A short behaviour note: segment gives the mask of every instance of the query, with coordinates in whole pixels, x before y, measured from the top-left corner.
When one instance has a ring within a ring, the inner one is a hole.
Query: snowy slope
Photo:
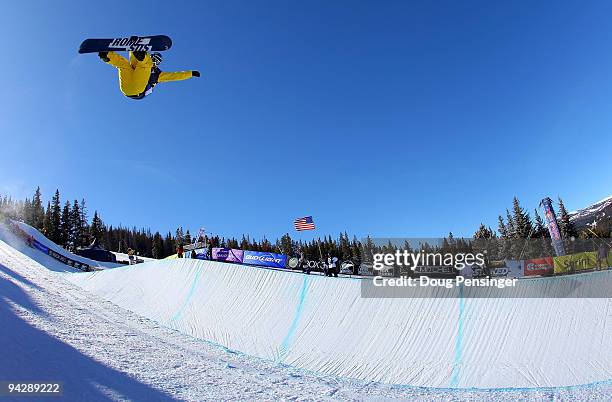
[[[0,340],[0,348],[3,352],[0,364],[0,377],[4,380],[35,380],[64,381],[64,397],[36,398],[19,397],[5,400],[104,401],[124,400],[141,401],[297,400],[304,401],[419,400],[428,401],[473,400],[505,401],[513,399],[582,400],[607,400],[612,392],[612,385],[606,383],[593,386],[554,389],[481,391],[477,390],[442,390],[386,385],[369,381],[365,382],[312,373],[233,352],[165,327],[93,295],[65,280],[66,276],[86,275],[53,272],[59,263],[38,251],[27,247],[20,250],[3,241],[10,235],[0,233]]]
[[[371,381],[441,388],[527,388],[569,386],[611,381],[612,377],[612,299],[365,299],[360,296],[360,279],[321,277],[221,263],[187,260],[162,260],[131,267],[69,276],[70,281],[124,308],[182,332],[251,355],[325,374]],[[567,277],[529,280],[534,286],[548,287],[566,286]],[[585,287],[612,271],[607,271],[572,277]]]
[[[612,195],[587,207],[576,211],[570,212],[570,218],[576,227],[581,228],[587,225],[590,225],[603,219],[612,217]]]

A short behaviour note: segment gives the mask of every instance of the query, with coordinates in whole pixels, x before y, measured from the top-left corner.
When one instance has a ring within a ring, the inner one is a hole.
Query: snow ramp
[[[14,225],[20,230],[27,235],[38,241],[41,245],[62,256],[81,263],[86,264],[97,269],[105,269],[123,266],[123,264],[108,262],[103,262],[97,261],[74,254],[58,245],[50,240],[43,234],[33,227],[25,223],[11,220],[10,224]],[[13,247],[20,249],[23,249],[24,244],[22,240],[18,239],[6,223],[0,223],[0,239],[5,241]],[[51,264],[55,266],[56,264]]]
[[[223,346],[227,349],[326,374],[371,381],[439,388],[538,388],[594,385],[612,380],[612,298],[535,299],[401,298],[375,299],[361,297],[360,278],[331,278],[207,261],[176,259],[158,261],[110,270],[66,275],[70,281],[116,304],[174,329]],[[611,275],[612,270],[575,276],[587,286]],[[565,277],[530,279],[534,286],[551,287],[564,285]]]

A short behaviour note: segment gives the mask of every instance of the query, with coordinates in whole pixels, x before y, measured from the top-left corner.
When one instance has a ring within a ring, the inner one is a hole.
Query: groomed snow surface
[[[612,299],[361,299],[358,279],[318,277],[250,267],[193,260],[165,260],[83,274],[29,247],[0,226],[0,343],[3,353],[0,363],[0,380],[63,380],[65,391],[63,401],[124,400],[382,400],[395,399],[448,400],[570,399],[579,400],[610,400],[612,396]]]

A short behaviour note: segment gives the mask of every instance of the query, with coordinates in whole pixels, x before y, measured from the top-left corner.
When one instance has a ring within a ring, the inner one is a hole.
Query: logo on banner
[[[236,262],[240,263],[243,262],[243,257],[244,253],[243,250],[216,247],[212,249],[212,259],[214,260],[230,262]]]
[[[553,259],[549,257],[544,258],[525,260],[525,268],[524,272],[525,276],[546,275],[554,273],[554,266]]]
[[[266,252],[244,251],[243,259],[243,263],[253,265],[257,265],[280,268],[285,268],[287,257],[286,255]]]

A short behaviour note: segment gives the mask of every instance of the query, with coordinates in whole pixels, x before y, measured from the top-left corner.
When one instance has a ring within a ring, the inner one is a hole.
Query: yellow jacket
[[[157,83],[184,80],[188,79],[192,77],[192,71],[170,72],[163,72],[154,66],[153,62],[148,52],[142,61],[137,60],[131,51],[129,55],[129,61],[117,53],[110,51],[107,56],[109,59],[108,64],[112,65],[118,69],[121,93],[129,97],[135,99],[141,99],[145,96],[151,93],[153,88]]]

